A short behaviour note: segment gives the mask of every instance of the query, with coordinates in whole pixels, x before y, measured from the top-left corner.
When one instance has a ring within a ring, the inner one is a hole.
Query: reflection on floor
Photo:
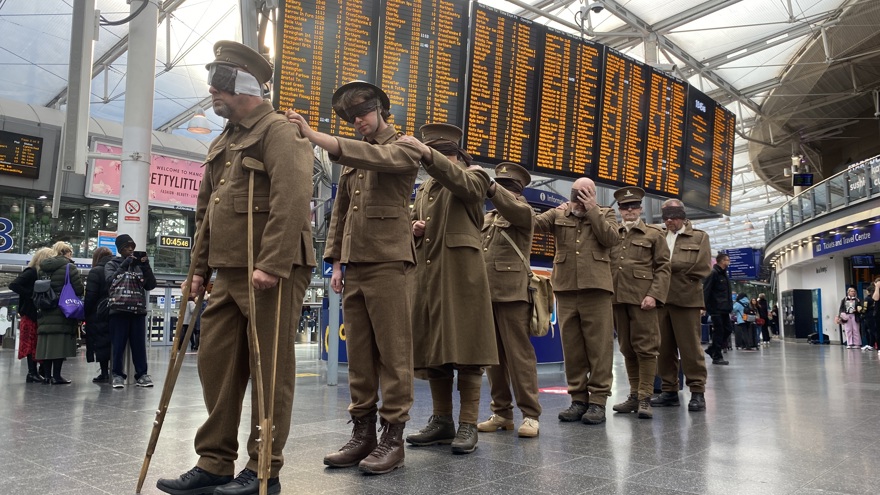
[[[535,439],[520,439],[512,432],[480,434],[479,448],[471,455],[453,457],[448,447],[407,448],[406,467],[384,476],[364,476],[355,469],[328,470],[322,464],[323,455],[340,447],[349,437],[347,379],[342,375],[338,387],[326,387],[325,366],[315,358],[319,349],[311,343],[297,347],[298,371],[293,426],[285,454],[287,464],[280,475],[284,494],[533,494],[619,493],[624,494],[781,494],[876,493],[880,453],[880,363],[876,352],[775,342],[758,352],[729,352],[730,366],[710,366],[706,412],[689,413],[685,405],[690,393],[682,393],[682,408],[654,409],[654,420],[639,420],[634,415],[616,416],[609,410],[606,424],[598,426],[559,422],[555,415],[569,404],[568,395],[542,395],[541,435]],[[65,363],[64,375],[75,383],[65,386],[25,384],[26,366],[9,350],[0,351],[0,466],[3,476],[0,492],[7,494],[133,494],[167,368],[168,348],[152,347],[149,352],[154,389],[127,388],[120,390],[90,382],[97,369],[80,356]],[[195,431],[205,417],[195,355],[187,355],[143,493],[157,495],[156,478],[177,476],[197,461],[192,447]],[[430,395],[426,382],[418,382],[409,433],[421,427],[431,414]],[[616,352],[614,393],[608,405],[621,401],[628,393],[621,356]],[[541,387],[566,385],[562,372],[540,375]],[[489,416],[488,390],[484,387],[480,418]]]

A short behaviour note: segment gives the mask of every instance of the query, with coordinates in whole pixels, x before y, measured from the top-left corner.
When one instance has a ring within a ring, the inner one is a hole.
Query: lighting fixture
[[[209,119],[208,121],[203,110],[199,107],[196,111],[193,117],[190,121],[187,127],[187,131],[196,134],[208,134],[211,132]]]
[[[42,200],[48,199],[46,195],[42,195],[37,198],[37,199]]]
[[[14,202],[10,207],[10,212],[13,213],[19,213],[20,211],[20,207],[18,203],[16,202]]]

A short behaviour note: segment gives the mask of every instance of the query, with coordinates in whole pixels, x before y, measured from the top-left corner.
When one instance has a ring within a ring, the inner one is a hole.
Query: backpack
[[[54,309],[58,307],[59,297],[51,286],[51,281],[49,277],[45,275],[41,275],[40,278],[35,281],[33,291],[32,297],[34,304],[37,309],[38,315],[42,317],[42,311]]]
[[[116,275],[109,288],[109,310],[138,314],[147,314],[147,302],[144,287],[144,278],[140,273],[131,270],[127,270]]]
[[[528,290],[532,309],[529,330],[530,335],[536,337],[542,337],[547,334],[551,325],[552,314],[554,307],[554,295],[551,284],[550,279],[545,276],[532,273],[530,277]]]

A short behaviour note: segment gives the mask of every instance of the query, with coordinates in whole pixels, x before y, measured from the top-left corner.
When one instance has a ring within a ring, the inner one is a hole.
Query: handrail
[[[871,198],[880,196],[880,155],[850,165],[847,169],[836,174],[809,188],[785,203],[769,217],[765,225],[765,245],[792,229],[806,222]]]

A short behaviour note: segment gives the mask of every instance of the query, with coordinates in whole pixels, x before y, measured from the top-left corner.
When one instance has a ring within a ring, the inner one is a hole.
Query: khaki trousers
[[[222,475],[234,474],[235,462],[238,456],[238,433],[244,396],[255,366],[247,334],[248,319],[250,315],[248,288],[251,283],[246,268],[220,268],[217,273],[209,304],[202,315],[201,340],[198,358],[198,370],[209,417],[198,430],[194,441],[196,453],[200,456],[197,466],[213,474]],[[282,451],[286,443],[290,428],[295,379],[295,335],[305,291],[310,279],[311,267],[293,267],[290,278],[281,281],[281,305],[273,418],[274,430],[270,477],[277,476],[284,462]],[[260,349],[263,382],[267,399],[272,376],[272,358],[275,330],[275,320],[279,287],[255,292],[256,331]],[[251,415],[247,449],[249,456],[247,468],[257,471],[258,462],[258,440],[259,408],[256,389],[251,389]]]
[[[613,356],[613,333],[612,294],[606,291],[595,289],[556,292],[558,320],[560,324],[568,392],[571,396],[572,401],[582,401],[604,406],[611,393]]]
[[[659,325],[656,309],[646,310],[641,309],[640,305],[624,304],[614,304],[614,319],[618,337],[619,348],[624,357],[631,394],[636,394],[639,399],[643,399],[652,395],[654,379],[657,367],[657,358],[660,342]]]
[[[414,281],[414,265],[403,262],[381,263],[351,263],[346,266],[343,299],[343,314],[349,363],[349,384],[351,399],[349,410],[352,417],[361,417],[376,414],[380,387],[382,404],[377,412],[389,423],[394,424],[407,422],[413,401],[413,389],[412,288]]]
[[[531,305],[523,300],[514,302],[492,302],[499,360],[499,364],[486,369],[492,400],[490,406],[493,413],[505,419],[513,419],[513,408],[512,401],[514,397],[524,417],[539,418],[542,411],[538,396],[537,362],[534,348],[530,340],[528,327],[530,316]],[[513,397],[511,395],[511,384],[513,388]]]
[[[658,359],[658,373],[662,380],[662,391],[671,392],[678,392],[679,388],[678,374],[680,365],[686,378],[686,384],[691,392],[704,393],[707,377],[707,372],[704,353],[701,344],[701,331],[700,308],[693,308],[670,305],[665,305],[657,310],[660,323],[660,347]]]

